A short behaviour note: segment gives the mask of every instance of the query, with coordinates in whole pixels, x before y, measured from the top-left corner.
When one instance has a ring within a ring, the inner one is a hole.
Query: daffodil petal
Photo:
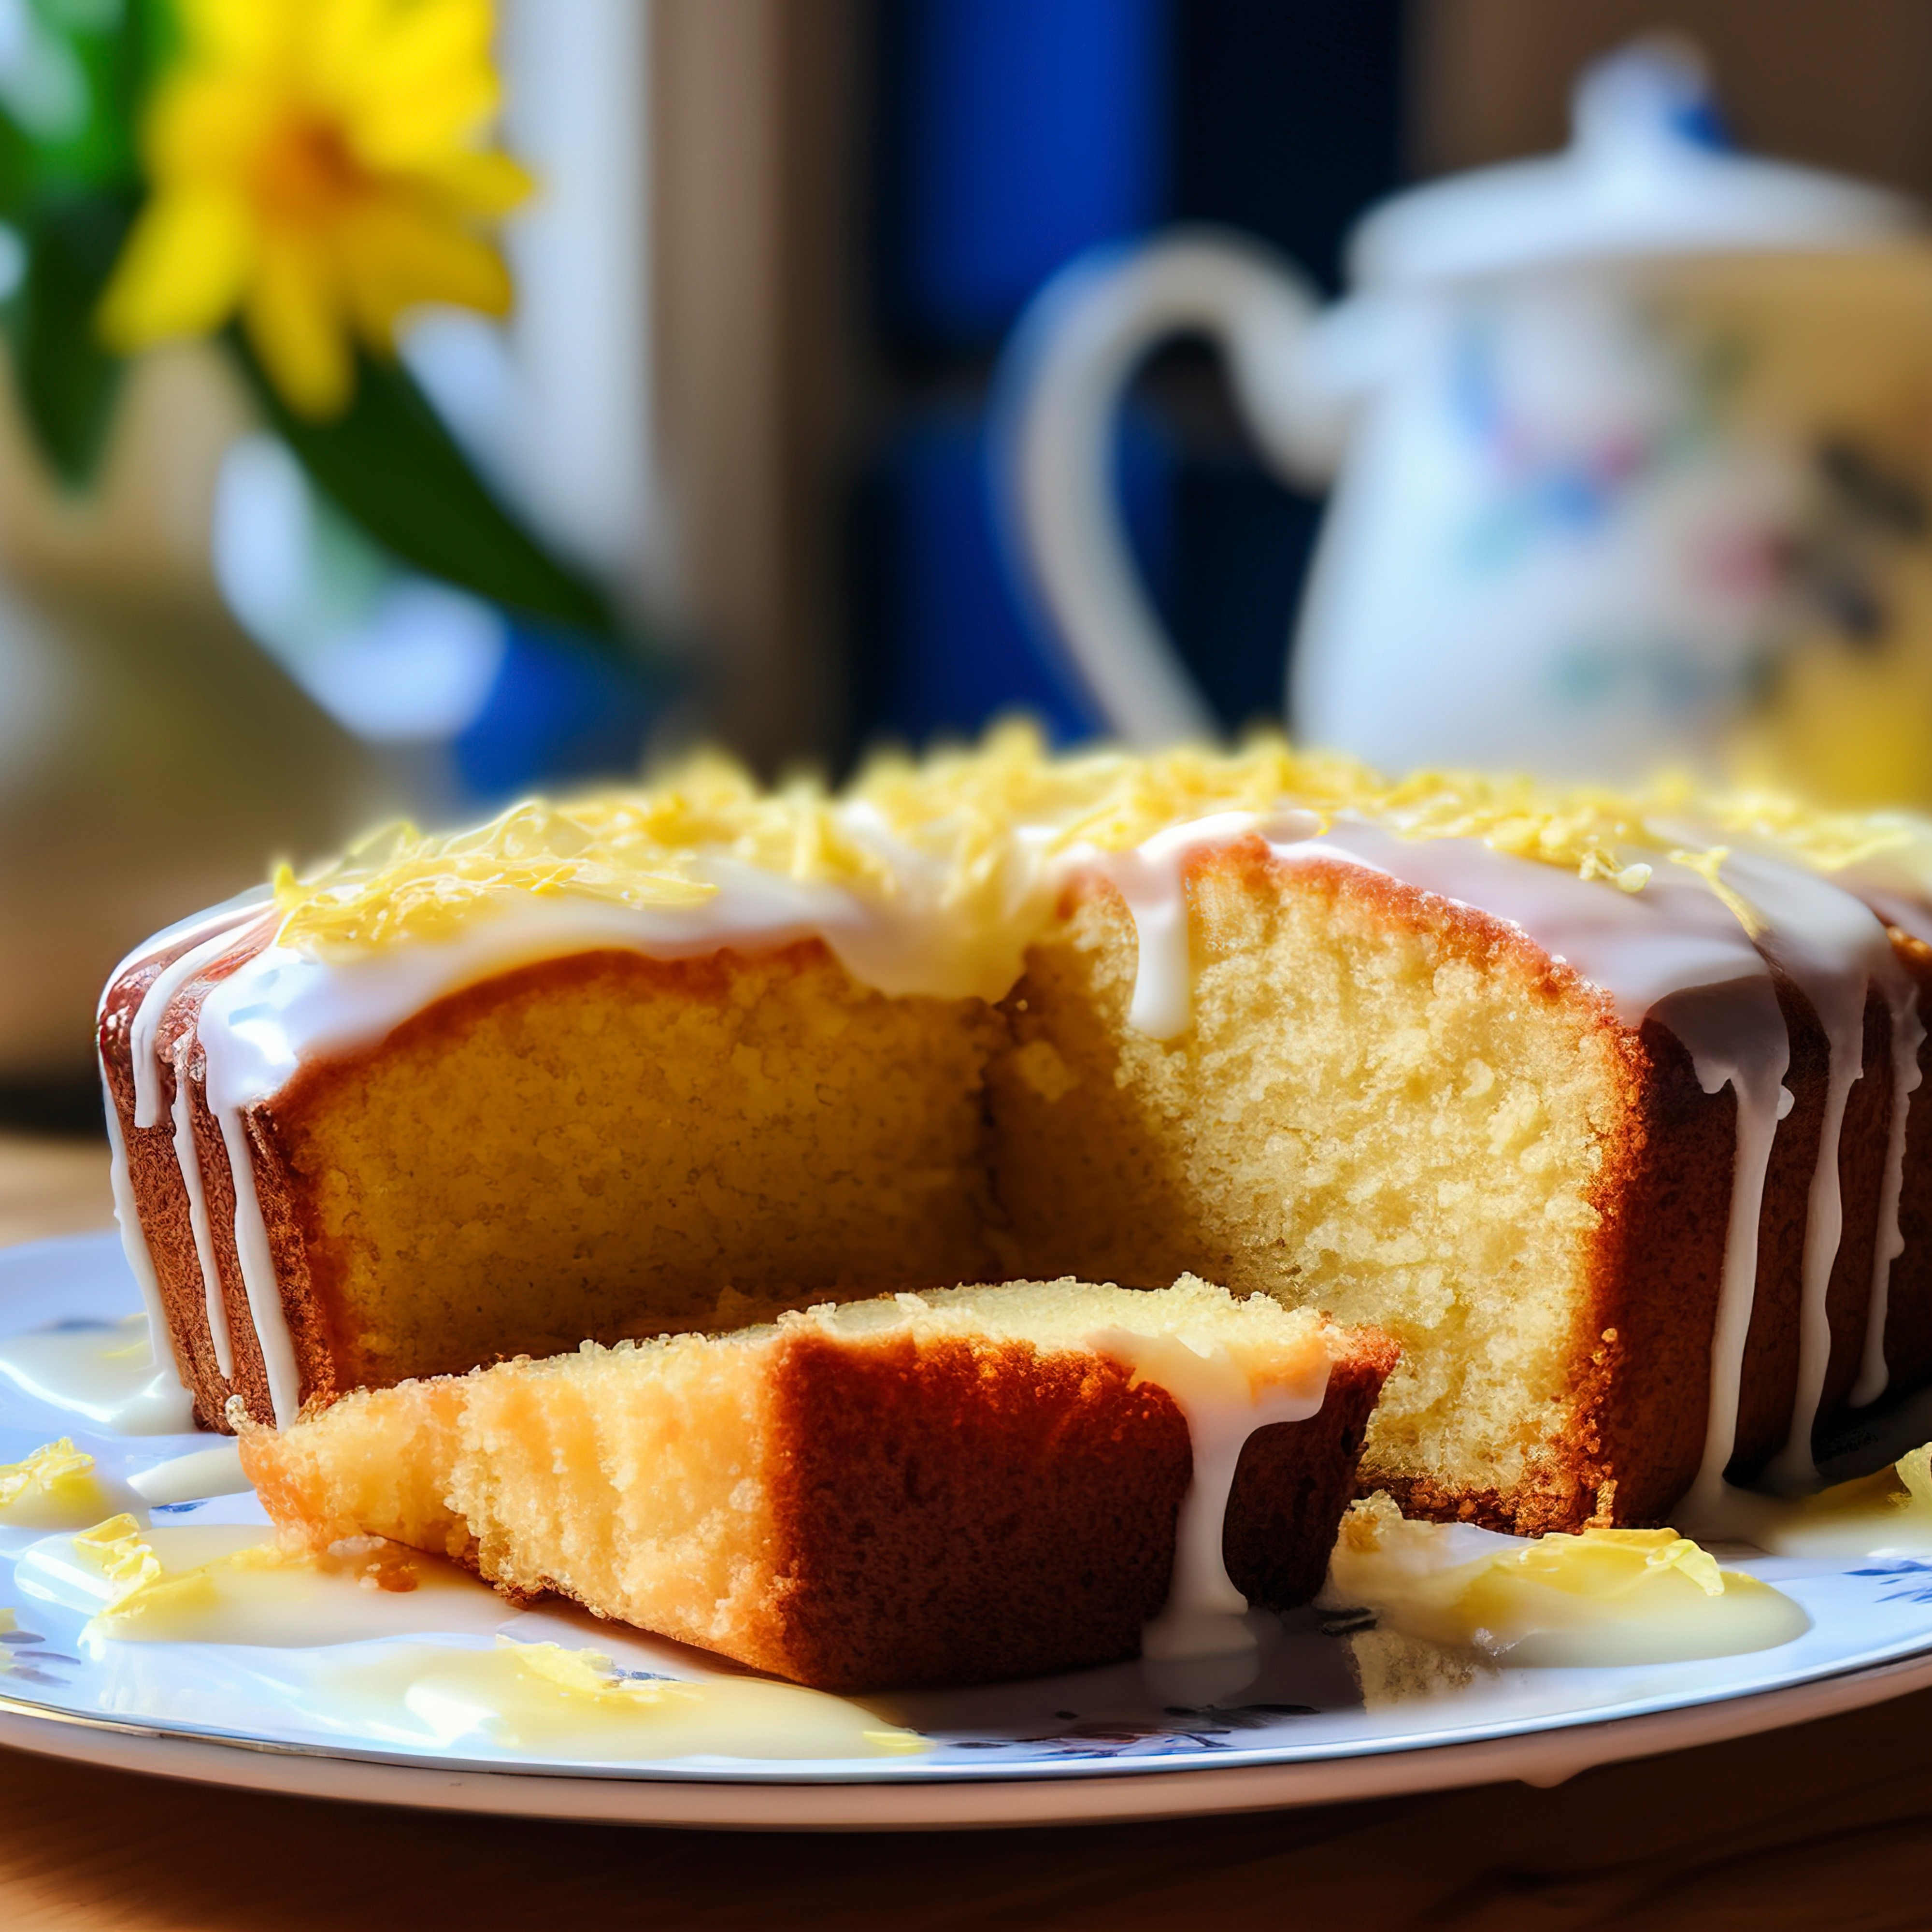
[[[483,130],[500,106],[500,86],[490,58],[491,10],[487,0],[425,0],[399,20],[357,73],[351,115],[360,150],[385,164],[397,165],[472,139]]]
[[[361,211],[344,235],[345,286],[359,329],[375,346],[391,347],[395,321],[408,310],[429,303],[448,303],[499,315],[508,312],[514,292],[507,270],[494,248],[465,230],[424,211],[384,203]]]
[[[393,0],[314,0],[304,16],[304,66],[319,88],[334,98],[351,100],[365,84],[370,63],[380,58],[388,26],[394,12]]]
[[[256,67],[271,64],[286,56],[303,0],[178,0],[178,10],[186,39],[194,54],[225,65]]]
[[[280,238],[266,244],[243,311],[249,339],[272,382],[292,410],[316,420],[339,414],[350,399],[355,383],[352,357],[329,268],[313,248]]]
[[[392,8],[392,26],[383,40],[368,75],[371,85],[385,88],[416,88],[435,84],[460,70],[478,69],[488,74],[494,24],[492,0],[418,0],[406,8]]]
[[[104,339],[118,352],[128,352],[167,338],[203,333],[221,325],[236,309],[253,264],[254,236],[248,211],[238,196],[214,190],[164,193],[152,201],[135,225],[102,300],[98,321]]]
[[[497,150],[460,151],[419,170],[421,177],[438,188],[455,208],[479,217],[494,218],[510,212],[535,193],[537,184],[532,174],[507,155]]]
[[[500,89],[494,76],[485,68],[479,68],[434,86],[361,101],[348,126],[356,152],[375,170],[408,170],[470,144],[490,123],[499,108]]]
[[[142,149],[150,175],[164,184],[187,176],[218,179],[239,188],[253,154],[283,105],[273,90],[265,88],[256,77],[224,69],[188,69],[179,71],[156,90],[142,129]]]

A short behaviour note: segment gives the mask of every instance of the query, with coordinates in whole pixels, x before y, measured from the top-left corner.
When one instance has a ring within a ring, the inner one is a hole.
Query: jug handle
[[[1160,340],[1180,333],[1206,334],[1225,354],[1240,410],[1271,468],[1300,484],[1325,480],[1332,460],[1333,429],[1298,370],[1302,341],[1318,309],[1312,286],[1282,256],[1234,232],[1190,226],[1144,243],[1108,248],[1080,257],[1050,280],[1028,308],[1002,362],[995,403],[996,488],[1010,555],[1109,727],[1130,744],[1150,746],[1219,734],[1219,723],[1168,637],[1138,579],[1111,494],[1113,422],[1124,389],[1142,360]]]

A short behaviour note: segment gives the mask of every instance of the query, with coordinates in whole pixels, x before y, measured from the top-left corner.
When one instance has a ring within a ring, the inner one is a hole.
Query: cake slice
[[[556,1591],[594,1611],[814,1687],[849,1690],[988,1682],[1128,1658],[1164,1607],[1195,1610],[1228,1581],[1255,1604],[1280,1607],[1308,1600],[1320,1586],[1374,1401],[1397,1353],[1384,1336],[1188,1280],[1152,1292],[1060,1282],[943,1291],[808,1310],[725,1336],[676,1335],[351,1394],[279,1432],[242,1422],[243,1465],[283,1532],[316,1547],[364,1533],[456,1558],[514,1598]],[[1225,1578],[1177,1561],[1177,1522],[1205,1514],[1208,1543],[1219,1517]]]

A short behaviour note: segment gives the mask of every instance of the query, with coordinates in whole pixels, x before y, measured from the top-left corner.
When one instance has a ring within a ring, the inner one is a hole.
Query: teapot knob
[[[1684,146],[1711,151],[1728,151],[1732,145],[1716,102],[1707,62],[1695,44],[1678,34],[1658,34],[1644,37],[1590,64],[1579,77],[1571,98],[1573,142],[1591,161],[1616,164]]]

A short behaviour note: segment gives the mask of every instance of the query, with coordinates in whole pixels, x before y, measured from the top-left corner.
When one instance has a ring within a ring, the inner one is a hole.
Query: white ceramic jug
[[[1700,68],[1676,46],[1647,43],[1600,64],[1580,85],[1568,151],[1424,187],[1373,211],[1352,240],[1352,293],[1325,310],[1280,258],[1232,234],[1188,230],[1076,263],[1042,292],[1022,327],[1004,376],[1005,487],[1019,552],[1047,615],[1110,725],[1130,741],[1154,743],[1211,729],[1208,710],[1164,634],[1135,575],[1108,484],[1112,419],[1133,368],[1162,337],[1204,333],[1225,350],[1237,399],[1267,460],[1288,479],[1335,484],[1292,650],[1288,710],[1297,735],[1396,770],[1444,764],[1528,767],[1563,778],[1628,776],[1660,764],[1785,779],[1844,800],[1932,795],[1932,256],[1912,205],[1876,188],[1733,154],[1716,144]]]

